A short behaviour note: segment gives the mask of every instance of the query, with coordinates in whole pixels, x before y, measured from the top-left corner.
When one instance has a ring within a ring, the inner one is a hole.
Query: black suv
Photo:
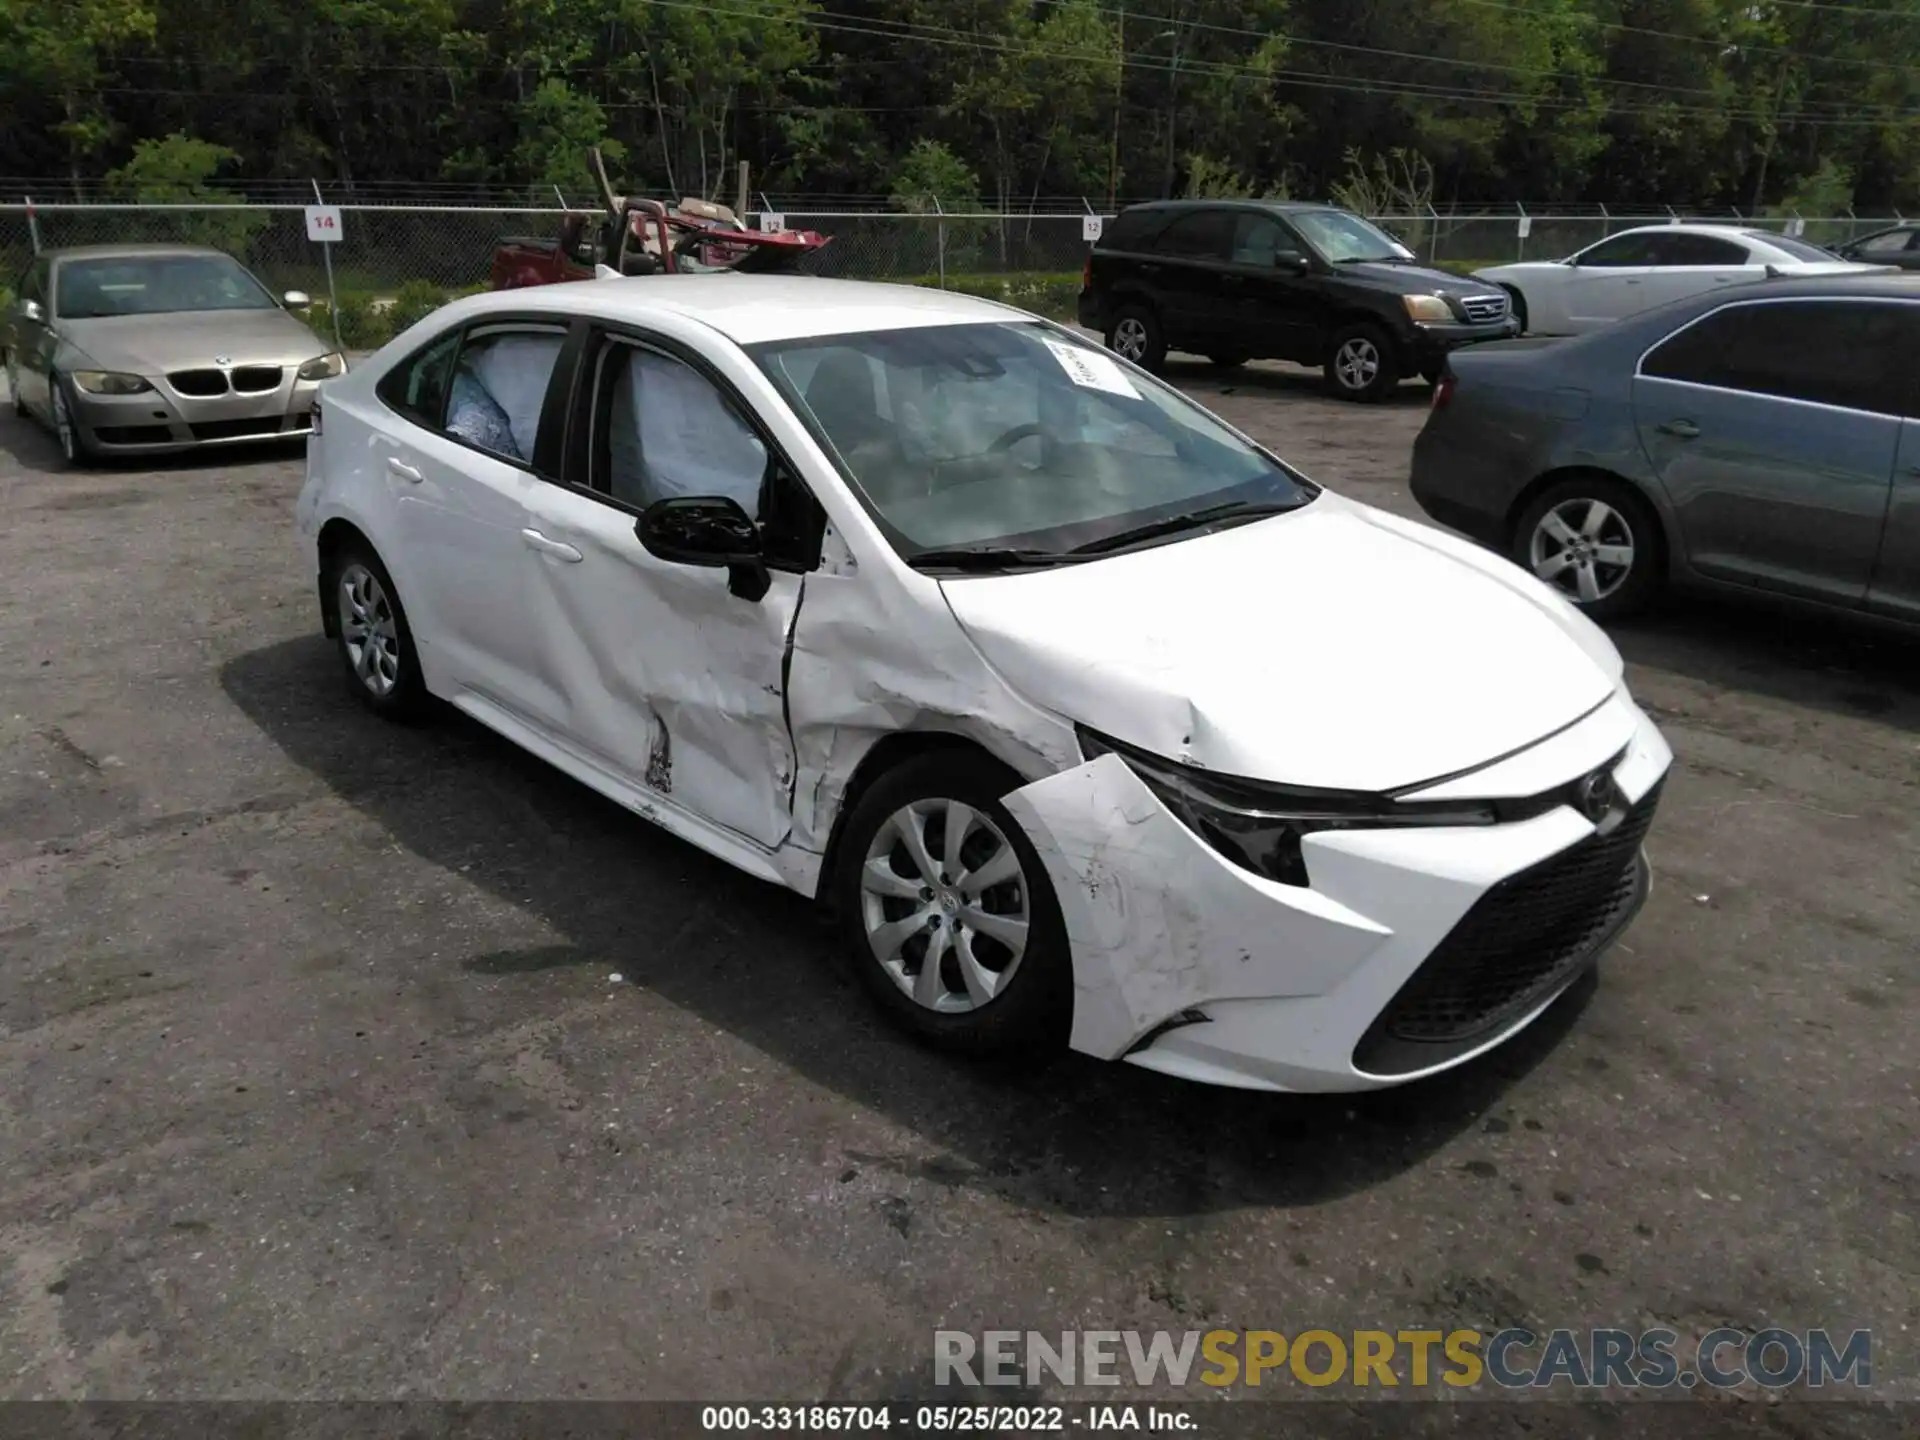
[[[1519,334],[1506,294],[1496,286],[1422,267],[1404,245],[1357,215],[1331,206],[1277,202],[1184,201],[1143,204],[1120,212],[1089,256],[1077,307],[1080,323],[1103,334],[1110,349],[1154,371],[1170,349],[1196,353],[1227,367],[1264,357],[1322,366],[1335,395],[1362,401],[1380,400],[1410,374],[1437,380],[1449,349]]]

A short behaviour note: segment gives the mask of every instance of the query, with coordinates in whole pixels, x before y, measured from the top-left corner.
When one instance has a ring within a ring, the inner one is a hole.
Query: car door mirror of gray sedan
[[[643,512],[635,527],[636,538],[651,555],[670,563],[729,570],[729,593],[756,603],[766,595],[771,583],[757,527],[738,502],[726,496],[682,496],[656,501]]]
[[[311,297],[305,292],[297,290],[289,290],[282,295],[282,305],[289,310],[296,310],[308,308],[312,305]]]
[[[43,307],[36,301],[29,299],[21,302],[21,314],[24,319],[33,323],[42,323],[45,317]]]

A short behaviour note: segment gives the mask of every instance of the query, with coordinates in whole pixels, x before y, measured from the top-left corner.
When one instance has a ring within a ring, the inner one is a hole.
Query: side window
[[[1749,262],[1750,253],[1747,247],[1720,237],[1682,232],[1659,237],[1658,258],[1654,263],[1671,266],[1744,266]]]
[[[1644,266],[1656,263],[1653,242],[1655,236],[1649,232],[1623,234],[1601,242],[1578,255],[1580,267],[1609,268]]]
[[[1909,249],[1912,241],[1920,235],[1920,231],[1895,230],[1869,239],[1861,243],[1858,248],[1861,253],[1879,255],[1897,254]]]
[[[614,339],[604,346],[595,362],[590,487],[640,511],[663,499],[686,496],[723,496],[735,500],[761,529],[768,558],[812,567],[818,560],[825,514],[800,482],[774,461],[765,443],[719,386],[685,362],[637,344]]]
[[[392,409],[430,429],[439,429],[444,414],[450,379],[461,336],[457,331],[436,341],[390,370],[377,385],[378,397]]]
[[[1647,356],[1642,374],[1745,392],[1891,415],[1901,415],[1916,327],[1909,307],[1875,303],[1811,301],[1744,305],[1721,310],[1673,336]]]
[[[451,377],[445,425],[448,434],[503,458],[525,464],[533,460],[545,397],[566,335],[560,327],[510,325],[478,327],[467,332]]]
[[[1234,213],[1222,210],[1209,210],[1182,215],[1169,224],[1154,247],[1157,253],[1171,257],[1204,260],[1226,260],[1232,247]]]
[[[1302,253],[1301,244],[1280,223],[1271,217],[1245,211],[1236,216],[1231,259],[1233,263],[1268,268],[1274,265],[1276,255]]]

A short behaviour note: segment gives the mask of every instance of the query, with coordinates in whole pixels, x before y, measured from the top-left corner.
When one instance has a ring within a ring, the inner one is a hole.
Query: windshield
[[[1798,260],[1830,263],[1836,260],[1836,255],[1799,239],[1765,231],[1750,231],[1746,234],[1751,238],[1762,241]]]
[[[1325,259],[1333,263],[1360,261],[1402,261],[1414,258],[1412,251],[1376,226],[1354,214],[1335,209],[1291,212],[1287,217]]]
[[[1017,548],[1041,559],[1114,541],[1139,528],[1175,534],[1193,511],[1263,512],[1305,504],[1317,489],[1240,439],[1175,391],[1124,368],[1105,352],[1039,323],[994,323],[883,331],[761,345],[754,358],[828,447],[865,502],[910,561],[924,552],[962,548]]]
[[[275,309],[275,299],[237,262],[224,256],[186,254],[65,260],[59,267],[57,313],[65,320],[198,311]]]

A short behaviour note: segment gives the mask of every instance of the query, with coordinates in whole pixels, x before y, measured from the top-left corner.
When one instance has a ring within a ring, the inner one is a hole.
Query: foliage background
[[[1438,202],[1528,200],[1887,208],[1920,203],[1920,0],[1352,0],[781,0],[0,0],[0,175],[136,195],[322,181],[330,196],[588,193],[581,150],[601,138],[630,189],[730,197],[738,159],[753,163],[756,188],[794,200],[1020,207],[1038,197],[1228,193],[1329,195],[1337,186],[1379,182],[1380,157],[1414,157]]]

